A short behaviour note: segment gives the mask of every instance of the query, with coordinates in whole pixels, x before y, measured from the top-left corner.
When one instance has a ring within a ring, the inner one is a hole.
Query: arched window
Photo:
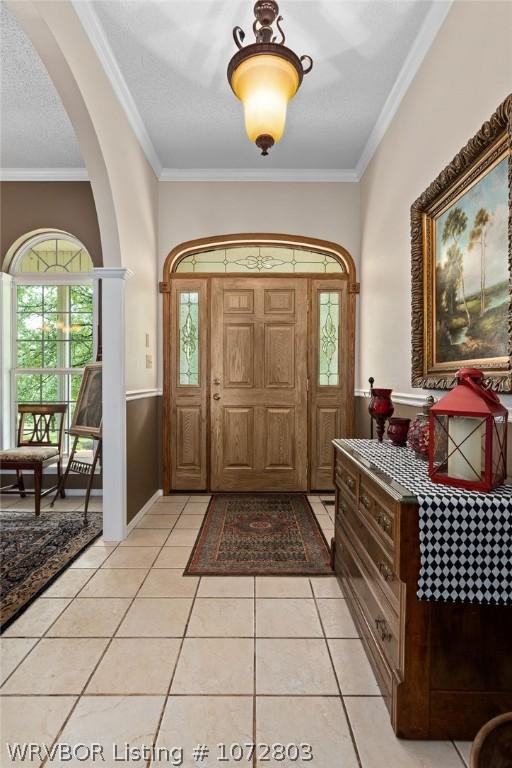
[[[13,278],[11,396],[13,425],[15,421],[18,403],[63,402],[68,404],[67,427],[71,420],[84,366],[95,358],[95,306],[92,274],[93,264],[90,256],[82,243],[72,236],[61,232],[42,232],[25,240],[12,256],[9,265],[9,271]],[[83,441],[83,448],[89,448],[88,441]]]
[[[176,265],[175,272],[200,273],[204,272],[221,273],[312,273],[319,274],[344,272],[343,268],[338,259],[324,251],[303,248],[282,246],[277,244],[269,245],[250,245],[244,244],[205,250],[187,254]]]

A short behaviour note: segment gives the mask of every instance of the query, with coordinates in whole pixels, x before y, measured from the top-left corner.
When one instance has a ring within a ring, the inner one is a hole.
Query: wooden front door
[[[307,281],[299,278],[235,277],[211,279],[210,401],[211,427],[211,489],[215,491],[280,490],[306,490],[308,485],[307,358]]]

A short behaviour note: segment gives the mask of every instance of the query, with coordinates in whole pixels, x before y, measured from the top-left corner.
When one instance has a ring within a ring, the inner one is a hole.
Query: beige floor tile
[[[319,610],[326,637],[333,638],[355,638],[359,637],[359,633],[350,614],[347,601],[343,599],[324,599],[322,598],[317,600]]]
[[[332,538],[334,538],[334,527],[321,525],[321,529],[326,539],[328,544],[330,544]]]
[[[339,598],[343,597],[343,593],[337,577],[329,577],[321,577],[311,578],[311,583],[314,593],[317,598]]]
[[[76,744],[80,743],[87,744],[100,743],[103,747],[104,760],[86,763],[75,761],[58,763],[54,760],[50,766],[77,768],[79,766],[101,766],[101,768],[118,768],[122,766],[144,767],[145,761],[120,762],[115,760],[112,746],[117,744],[122,756],[125,742],[132,747],[151,745],[154,738],[165,698],[161,696],[128,696],[124,697],[86,696],[80,700],[59,739],[63,743]]]
[[[164,529],[146,529],[136,528],[130,532],[130,533],[125,540],[120,543],[120,548],[133,547],[162,546],[169,535],[168,531]]]
[[[198,514],[203,515],[206,513],[208,506],[208,502],[188,502],[185,506],[183,510],[183,514]]]
[[[79,568],[75,569],[68,568],[44,593],[45,598],[74,598],[82,588],[96,572],[96,568],[86,569]]]
[[[322,514],[326,513],[326,509],[321,501],[311,501],[310,505],[312,509],[315,514]]]
[[[219,638],[207,639],[185,638],[179,659],[171,690],[175,694],[183,693],[190,694],[253,694],[253,687],[254,640],[250,639]]]
[[[349,697],[344,699],[357,746],[364,768],[442,768],[462,768],[461,760],[454,747],[450,742],[436,741],[413,741],[396,738],[390,723],[389,713],[381,697]]]
[[[51,639],[42,639],[21,664],[1,689],[1,693],[26,694],[79,694],[107,644],[107,639]]]
[[[179,637],[183,636],[192,603],[192,598],[136,598],[130,608],[117,633],[118,637]]]
[[[185,546],[189,547],[194,545],[197,538],[198,532],[197,530],[184,529],[178,530],[175,528],[168,537],[165,546]]]
[[[198,531],[201,526],[203,518],[199,515],[182,515],[178,520],[174,529],[173,533],[180,530],[184,529]]]
[[[88,569],[100,567],[107,559],[116,548],[116,545],[109,545],[111,546],[97,547],[91,547],[87,550],[74,561],[71,564],[70,568],[74,569],[77,568],[84,568]]]
[[[80,593],[80,597],[134,597],[148,572],[148,569],[102,569],[97,571],[90,581],[86,585]]]
[[[137,526],[138,529],[163,529],[170,531],[174,526],[179,516],[175,514],[146,514]]]
[[[4,635],[0,640],[0,685],[4,681],[27,654],[37,641],[37,638],[8,638]]]
[[[112,637],[130,603],[130,598],[76,598],[64,612],[47,633],[47,637]]]
[[[197,598],[194,604],[187,631],[187,636],[196,637],[254,637],[254,603],[252,599],[246,598]]]
[[[67,598],[59,598],[53,599],[39,598],[3,633],[4,637],[41,637],[62,612],[71,601]]]
[[[301,765],[309,765],[313,768],[358,768],[358,761],[352,742],[348,725],[340,698],[307,697],[256,697],[256,742],[267,744],[301,744],[310,745],[313,759],[305,761],[291,759],[260,761],[257,766],[280,766],[291,768]],[[303,754],[307,757],[308,751],[306,747]]]
[[[179,639],[148,638],[140,639],[121,639],[115,638],[108,648],[86,690],[86,694],[166,694],[169,686],[180,646]]]
[[[198,592],[198,597],[254,597],[254,577],[202,577]]]
[[[41,765],[43,757],[31,759],[27,754],[24,759],[15,761],[10,759],[7,745],[30,743],[40,745],[51,745],[54,741],[76,700],[72,697],[52,697],[48,696],[28,697],[14,697],[2,698],[1,726],[2,734],[1,742],[0,763],[4,768],[22,763],[24,765],[37,766]]]
[[[95,539],[95,541],[90,545],[93,547],[100,547],[106,549],[110,551],[116,546],[118,542],[106,541],[102,537]]]
[[[137,547],[119,547],[108,559],[103,565],[101,569],[121,568],[125,569],[138,568],[150,568],[160,551],[160,547],[156,546],[151,546]]]
[[[164,547],[157,559],[153,567],[156,568],[176,568],[185,567],[189,559],[192,548],[193,547],[187,546]]]
[[[209,503],[211,499],[211,495],[193,495],[189,497],[189,503]]]
[[[315,512],[315,516],[319,523],[321,524],[325,524],[331,526],[332,522],[330,517],[325,510],[324,508],[322,511]]]
[[[270,577],[256,577],[256,597],[267,598],[271,597],[282,598],[311,598],[312,594],[308,579],[304,577]]]
[[[182,576],[182,569],[171,569],[155,568],[150,571],[139,592],[138,597],[150,598],[193,597],[196,591],[198,582],[198,577],[186,576]]]
[[[297,599],[293,598],[283,599],[260,599],[256,599],[256,637],[297,637],[301,638],[314,637],[323,637],[322,627],[319,620],[314,599]]]
[[[256,639],[256,694],[283,695],[335,695],[339,693],[325,641],[318,639]]]
[[[185,502],[159,501],[150,508],[147,513],[149,515],[178,515],[182,512]]]
[[[472,742],[468,741],[456,741],[455,743],[456,747],[463,758],[465,764],[467,768],[469,768],[470,762],[470,754],[471,750]]]
[[[181,503],[185,503],[190,499],[189,495],[177,494],[171,494],[162,496],[158,499],[157,503],[166,503],[170,502]]]
[[[339,682],[342,695],[357,695],[365,696],[376,695],[380,693],[376,680],[362,644],[358,639],[332,639],[328,641],[336,674]]]
[[[252,697],[207,697],[179,697],[171,696],[167,702],[156,746],[169,749],[179,744],[184,748],[184,759],[182,764],[184,768],[196,768],[201,764],[194,760],[191,752],[197,745],[199,736],[201,743],[211,746],[213,755],[217,755],[217,744],[222,743],[226,745],[251,743],[253,739],[252,733],[253,725],[253,708]],[[211,766],[230,765],[210,758],[207,764]],[[169,761],[157,761],[151,765],[169,768]],[[240,765],[250,766],[251,762],[243,761]]]
[[[307,498],[310,503],[317,502],[321,501],[320,500],[320,496],[318,495],[307,495]]]

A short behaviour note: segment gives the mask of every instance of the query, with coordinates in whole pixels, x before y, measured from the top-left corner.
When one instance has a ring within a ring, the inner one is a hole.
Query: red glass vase
[[[428,396],[425,403],[422,407],[421,412],[417,413],[415,418],[410,427],[408,435],[408,446],[417,454],[419,458],[428,459],[429,451],[429,434],[430,430],[429,423],[429,413],[431,408],[435,401],[432,396]]]
[[[409,427],[411,420],[410,418],[396,417],[389,418],[389,422],[387,434],[393,444],[401,447],[406,446]]]
[[[392,389],[371,388],[371,397],[368,410],[373,419],[375,420],[377,428],[377,437],[379,442],[382,442],[384,434],[386,420],[394,413],[394,407],[391,398]]]

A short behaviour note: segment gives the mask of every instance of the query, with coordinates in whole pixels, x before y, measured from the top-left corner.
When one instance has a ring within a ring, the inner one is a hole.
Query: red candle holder
[[[408,433],[411,420],[410,418],[396,417],[389,418],[389,423],[387,433],[388,436],[395,446],[396,445],[402,447],[406,446]]]
[[[375,421],[377,426],[377,437],[379,442],[382,442],[384,434],[386,420],[391,417],[394,411],[394,407],[391,398],[392,389],[371,388],[371,397],[368,410],[371,416]]]

